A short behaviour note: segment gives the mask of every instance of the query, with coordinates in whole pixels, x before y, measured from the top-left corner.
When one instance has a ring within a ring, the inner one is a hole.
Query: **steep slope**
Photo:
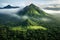
[[[41,16],[48,16],[46,15],[48,14],[43,11],[38,7],[33,4],[29,4],[31,5],[25,7],[25,8],[18,12],[18,15],[26,15],[35,17],[38,16],[36,17]]]
[[[17,24],[18,24],[20,20],[16,17],[12,16],[8,14],[6,14],[0,13],[0,27],[1,25],[6,26],[17,26]]]
[[[25,25],[31,25],[35,26],[36,25],[40,25],[41,21],[42,23],[47,22],[45,23],[50,22],[52,22],[49,20],[53,20],[49,17],[50,15],[41,10],[41,9],[33,4],[29,4],[31,5],[27,6],[18,12],[17,15],[21,16],[27,16],[28,18],[24,21],[21,22],[21,25],[25,24],[23,25],[27,24]],[[24,17],[24,18],[25,18],[26,17]],[[26,24],[26,22],[27,22],[27,23]]]
[[[33,26],[38,25],[38,23],[33,21],[34,20],[29,19],[25,19],[27,20],[21,22],[20,26]]]

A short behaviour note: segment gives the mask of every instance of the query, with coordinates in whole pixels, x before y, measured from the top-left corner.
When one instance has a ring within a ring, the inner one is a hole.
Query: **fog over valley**
[[[18,19],[23,19],[24,20],[28,18],[28,16],[24,15],[25,16],[21,16],[17,15],[18,12],[24,8],[25,7],[19,7],[21,8],[17,8],[13,9],[15,8],[9,9],[0,9],[0,14],[4,14],[8,15],[12,17],[14,17]],[[59,17],[60,13],[60,10],[47,10],[43,8],[42,9],[43,11],[54,16],[53,18],[54,18],[58,20],[60,20],[60,15]]]

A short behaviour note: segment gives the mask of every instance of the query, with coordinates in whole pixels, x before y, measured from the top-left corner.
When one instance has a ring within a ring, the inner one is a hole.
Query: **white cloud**
[[[60,9],[59,11],[49,10],[42,10],[45,11],[47,13],[51,14],[60,13]]]
[[[41,6],[42,7],[46,5],[53,4],[60,4],[60,0],[22,0],[24,1],[20,1],[10,2],[6,3],[8,2],[4,3],[0,3],[0,4],[4,6],[9,4],[17,6],[25,6],[30,4],[33,3],[40,7]]]
[[[55,0],[54,3],[59,4],[60,4],[60,0]]]
[[[24,16],[22,16],[23,21],[24,20],[28,19],[28,16],[26,15]]]
[[[51,21],[51,19],[47,18],[41,18],[42,21],[47,22]]]
[[[60,0],[49,0],[51,1],[47,2],[49,4],[60,4]]]

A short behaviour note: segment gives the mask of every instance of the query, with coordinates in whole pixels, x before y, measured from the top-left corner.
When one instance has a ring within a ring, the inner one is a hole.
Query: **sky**
[[[9,5],[18,6],[25,6],[30,4],[33,3],[39,6],[41,5],[42,6],[52,4],[60,4],[60,0],[0,0],[0,7],[3,6]]]

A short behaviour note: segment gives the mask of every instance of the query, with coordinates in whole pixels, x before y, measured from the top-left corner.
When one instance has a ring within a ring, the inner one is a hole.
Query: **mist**
[[[51,15],[52,15],[52,19],[53,18],[60,22],[60,10],[46,10],[44,9],[42,10]]]
[[[0,14],[6,14],[12,16],[10,17],[14,17],[18,19],[23,19],[24,20],[28,19],[28,16],[24,15],[25,16],[21,16],[17,15],[17,12],[23,9],[23,6],[22,8],[10,9],[0,9]],[[41,9],[44,11],[49,14],[53,15],[56,20],[58,18],[60,21],[60,17],[59,14],[60,16],[60,11],[49,10]]]
[[[4,14],[9,15],[12,17],[16,17],[16,18],[20,19],[20,16],[16,15],[17,12],[23,8],[17,8],[15,9],[0,9],[0,14]]]

